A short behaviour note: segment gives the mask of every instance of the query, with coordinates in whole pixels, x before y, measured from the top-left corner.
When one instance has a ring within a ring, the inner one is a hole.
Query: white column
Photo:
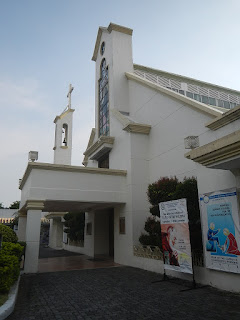
[[[18,228],[17,232],[18,240],[21,241],[26,241],[26,229],[27,217],[26,215],[24,216],[19,216],[18,223]]]
[[[59,218],[56,222],[56,245],[57,249],[62,249],[63,247],[63,225],[61,221],[61,218]]]
[[[50,225],[49,244],[50,247],[56,249],[62,249],[63,245],[63,228],[60,217],[56,217],[52,219],[51,220]]]
[[[31,209],[27,211],[27,215],[26,236],[26,251],[24,267],[24,272],[27,273],[36,273],[38,270],[38,260],[39,252],[40,234],[41,218],[41,214],[42,210],[37,209]]]
[[[54,248],[54,229],[53,224],[53,220],[51,217],[50,221],[49,236],[49,246],[50,248]]]

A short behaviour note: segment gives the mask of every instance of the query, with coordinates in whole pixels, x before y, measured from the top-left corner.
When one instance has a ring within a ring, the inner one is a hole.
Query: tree
[[[84,239],[85,216],[85,213],[83,212],[76,213],[70,212],[64,215],[65,222],[64,223],[65,228],[64,231],[65,232],[68,234],[68,238],[73,241],[83,241]]]
[[[161,228],[160,223],[156,216],[160,216],[159,206],[158,203],[162,202],[184,198],[188,199],[187,200],[187,205],[189,220],[189,225],[191,244],[193,250],[202,250],[202,237],[199,206],[198,195],[197,182],[194,177],[190,178],[186,178],[180,183],[176,177],[170,178],[164,177],[149,185],[147,193],[149,201],[152,206],[150,208],[150,213],[153,215],[149,217],[145,223],[144,229],[147,233],[142,233],[139,239],[141,244],[150,245],[161,246]]]
[[[4,209],[3,204],[4,203],[0,202],[0,209]]]
[[[20,201],[14,201],[9,207],[9,209],[19,209],[20,203]]]

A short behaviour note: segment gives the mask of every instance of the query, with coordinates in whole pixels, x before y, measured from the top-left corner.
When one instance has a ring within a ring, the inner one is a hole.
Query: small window
[[[224,102],[222,100],[218,100],[218,106],[220,107],[224,107]]]
[[[196,100],[200,102],[201,102],[201,96],[198,94],[194,94],[194,100]]]
[[[224,108],[230,109],[230,103],[228,101],[224,101]]]
[[[215,106],[216,106],[216,99],[214,98],[209,97],[209,104]]]
[[[119,220],[119,233],[121,234],[125,234],[125,217],[120,217]]]
[[[63,124],[62,129],[62,146],[67,146],[68,144],[68,126],[67,124]]]
[[[183,95],[185,95],[185,94],[184,90],[179,90],[179,93]]]
[[[100,50],[101,55],[103,55],[105,51],[105,42],[102,42]]]
[[[187,97],[188,97],[192,99],[193,99],[193,93],[187,91],[187,93],[186,91]]]
[[[231,109],[235,108],[237,104],[232,102],[230,102],[230,107]]]
[[[202,96],[202,103],[207,104],[209,104],[209,98],[206,96]]]

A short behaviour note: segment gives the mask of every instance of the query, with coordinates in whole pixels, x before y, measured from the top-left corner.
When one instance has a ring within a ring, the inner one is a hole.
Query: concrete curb
[[[19,285],[20,279],[20,275],[18,279],[16,282],[11,288],[9,292],[8,299],[0,308],[0,320],[4,320],[5,319],[13,312],[15,305],[17,297]]]

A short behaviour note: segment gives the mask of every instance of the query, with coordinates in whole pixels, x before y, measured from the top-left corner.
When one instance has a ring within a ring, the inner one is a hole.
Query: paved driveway
[[[187,283],[179,281],[171,281],[151,283],[159,279],[161,275],[129,267],[112,267],[100,269],[70,271],[29,275],[22,275],[19,294],[15,310],[8,320],[46,320],[105,319],[178,319],[184,320],[207,319],[217,320],[222,319],[240,320],[240,296],[220,291],[207,287],[195,290],[180,292],[186,288]]]

